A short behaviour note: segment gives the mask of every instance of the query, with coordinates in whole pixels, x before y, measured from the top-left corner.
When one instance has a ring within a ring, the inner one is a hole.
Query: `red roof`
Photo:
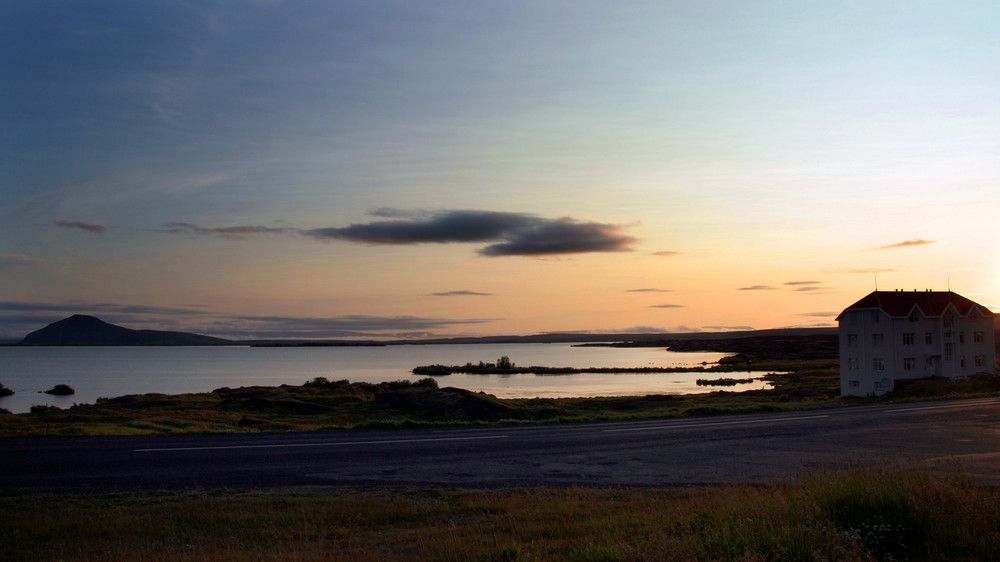
[[[949,305],[953,306],[959,315],[966,316],[977,310],[983,315],[992,316],[992,312],[984,306],[958,294],[950,291],[874,291],[850,306],[844,311],[866,309],[879,309],[894,317],[908,317],[914,307],[918,307],[923,315],[932,317],[941,316]]]

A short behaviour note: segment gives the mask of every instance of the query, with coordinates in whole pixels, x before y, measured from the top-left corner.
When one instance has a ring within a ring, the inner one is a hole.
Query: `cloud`
[[[818,285],[822,283],[821,281],[793,281],[789,282],[785,282],[784,285],[789,286],[812,285]]]
[[[684,332],[693,331],[692,329],[682,326],[676,329],[669,329],[660,327],[642,326],[635,326],[634,327],[607,329],[579,330],[547,332],[542,332],[545,334],[631,334],[654,333],[663,333]]]
[[[686,305],[672,304],[662,304],[658,305],[651,305],[648,307],[653,308],[661,308],[665,309],[678,308],[686,308]]]
[[[62,228],[77,229],[97,234],[103,234],[107,231],[103,225],[82,222],[78,221],[70,221],[60,220],[55,222],[56,225]]]
[[[794,290],[794,292],[808,293],[815,294],[827,294],[832,293],[836,291],[829,287],[821,286],[806,286],[804,287],[800,287]]]
[[[912,239],[910,240],[906,240],[902,242],[871,248],[877,250],[919,246],[935,244],[937,242],[920,239]]]
[[[428,318],[409,316],[395,316],[389,317],[362,315],[346,315],[337,317],[320,318],[272,316],[233,317],[216,323],[211,328],[212,333],[238,338],[298,338],[302,339],[348,337],[394,337],[407,338],[432,336],[429,330],[458,325],[480,324],[494,321],[494,319],[456,319]]]
[[[375,216],[397,219],[358,224],[337,228],[324,228],[301,231],[305,235],[324,240],[332,239],[376,245],[406,245],[430,243],[458,243],[497,242],[477,250],[483,256],[532,256],[600,252],[628,251],[636,239],[623,233],[625,226],[592,222],[583,222],[567,217],[552,219],[529,214],[469,210],[447,211],[403,211],[383,208],[370,213]]]
[[[455,296],[494,296],[494,293],[489,293],[479,292],[464,290],[458,290],[456,291],[440,292],[432,293],[432,296],[446,297]]]
[[[31,266],[41,262],[39,259],[18,254],[0,254],[0,271],[7,271],[19,268]]]
[[[67,303],[34,303],[7,301],[0,301],[0,311],[35,312],[55,312],[67,314],[74,314],[78,313],[89,314],[109,313],[130,314],[179,315],[193,315],[204,314],[204,311],[178,307],[162,307],[138,305],[128,305],[104,303],[91,303],[75,301]]]
[[[279,234],[292,232],[296,232],[294,229],[279,227],[254,226],[248,225],[218,228],[204,228],[193,224],[181,222],[166,223],[161,229],[153,229],[156,232],[175,234],[213,235],[231,239],[247,239],[245,238],[252,235],[269,234]]]
[[[800,313],[799,316],[808,317],[834,317],[840,314],[837,312],[810,312],[808,313]]]
[[[848,273],[857,274],[870,274],[885,273],[894,272],[896,269],[888,268],[867,268],[863,269],[854,269],[848,270]]]
[[[673,292],[673,290],[662,289],[650,288],[641,288],[639,289],[634,289],[626,290],[626,292],[635,293],[642,293],[646,292],[651,293],[666,293]]]
[[[671,256],[680,255],[681,253],[682,252],[672,251],[657,251],[652,253],[652,255],[657,256]]]
[[[774,287],[763,285],[754,285],[752,286],[742,287],[737,290],[744,291],[754,291],[773,290],[777,289]]]
[[[755,329],[751,326],[703,326],[702,329],[716,331],[751,331]]]

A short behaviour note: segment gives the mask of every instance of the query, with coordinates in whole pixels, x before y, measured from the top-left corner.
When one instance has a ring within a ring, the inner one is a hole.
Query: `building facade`
[[[875,291],[848,307],[837,317],[839,332],[841,395],[864,396],[880,395],[893,390],[896,381],[941,376],[960,381],[974,374],[985,373],[996,374],[996,350],[994,336],[994,314],[987,308],[951,291]]]

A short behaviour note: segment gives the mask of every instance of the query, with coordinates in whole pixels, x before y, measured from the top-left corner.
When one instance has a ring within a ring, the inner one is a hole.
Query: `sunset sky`
[[[995,309],[1000,305],[1000,32],[1000,2],[614,1],[435,2],[431,1],[89,1],[0,3],[0,337],[15,338],[74,313],[90,314],[128,327],[181,330],[228,337],[413,337],[583,331],[703,331],[833,325],[838,312],[874,289],[951,289]]]

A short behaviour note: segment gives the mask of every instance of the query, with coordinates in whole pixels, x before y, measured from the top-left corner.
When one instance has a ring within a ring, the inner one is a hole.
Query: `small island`
[[[46,394],[60,396],[72,395],[75,394],[75,390],[69,386],[65,384],[57,384],[52,388],[43,392]]]
[[[717,363],[703,363],[699,366],[681,366],[667,367],[661,366],[639,367],[558,367],[538,366],[518,367],[506,356],[502,356],[494,364],[481,361],[477,363],[468,362],[464,365],[451,366],[437,364],[414,367],[412,374],[426,376],[444,376],[456,373],[492,375],[532,374],[541,375],[557,375],[590,373],[619,374],[689,373],[694,372],[723,372],[746,371],[750,362],[727,357]]]

